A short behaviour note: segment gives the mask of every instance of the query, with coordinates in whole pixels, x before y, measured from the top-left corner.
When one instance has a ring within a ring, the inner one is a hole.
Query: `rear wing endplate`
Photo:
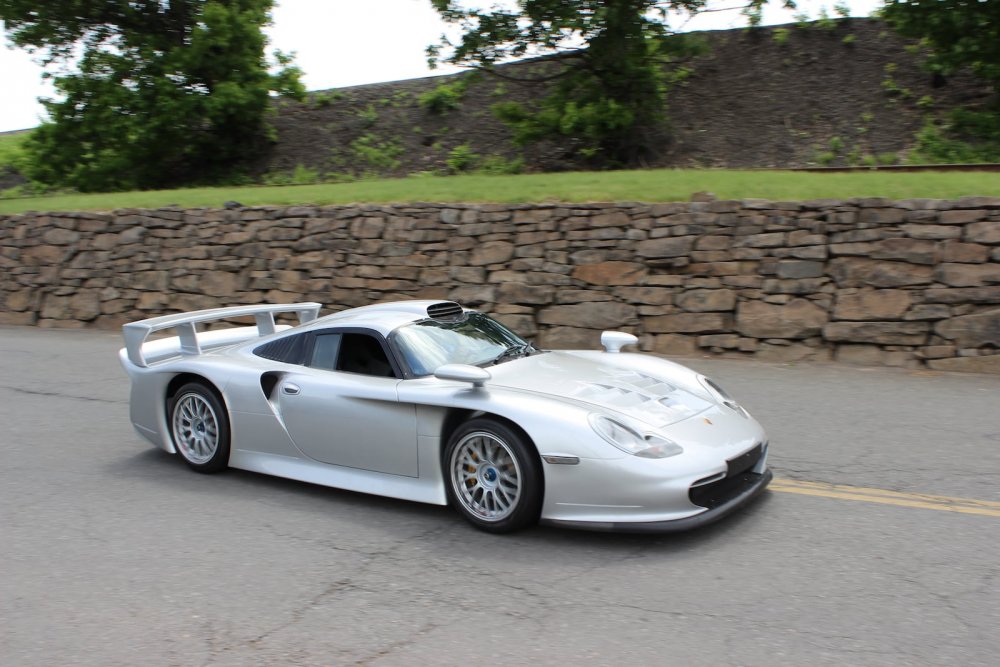
[[[161,316],[123,325],[123,334],[125,341],[128,359],[136,366],[146,367],[147,363],[141,348],[150,334],[167,329],[176,329],[180,343],[180,353],[187,355],[197,355],[202,353],[197,334],[197,324],[244,316],[254,316],[259,336],[265,336],[276,332],[274,316],[277,313],[295,313],[298,317],[299,323],[304,324],[317,319],[321,304],[313,302],[300,302],[302,303],[239,306],[202,310]]]

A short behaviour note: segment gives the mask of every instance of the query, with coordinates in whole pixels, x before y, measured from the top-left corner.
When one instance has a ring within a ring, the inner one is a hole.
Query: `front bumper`
[[[695,515],[675,520],[647,522],[604,522],[551,519],[543,519],[540,523],[567,528],[611,532],[646,533],[664,533],[685,531],[705,526],[721,519],[749,503],[762,493],[773,477],[772,472],[768,468],[762,473],[746,473],[742,486],[724,502]]]

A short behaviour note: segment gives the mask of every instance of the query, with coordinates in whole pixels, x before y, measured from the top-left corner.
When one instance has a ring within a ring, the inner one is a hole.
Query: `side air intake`
[[[452,320],[461,318],[464,312],[462,307],[458,303],[450,302],[440,302],[428,306],[427,311],[428,316],[432,319],[441,320]]]

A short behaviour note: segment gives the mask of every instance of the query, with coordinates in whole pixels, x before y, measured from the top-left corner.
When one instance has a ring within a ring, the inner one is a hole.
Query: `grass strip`
[[[440,203],[649,202],[686,201],[695,191],[710,191],[721,199],[759,198],[780,201],[881,196],[896,199],[925,198],[953,199],[964,195],[1000,196],[1000,177],[995,173],[963,172],[924,172],[916,173],[870,172],[829,174],[775,171],[699,170],[646,170],[634,171],[576,172],[506,176],[482,175],[424,176],[333,184],[201,188],[97,194],[73,194],[0,200],[0,215],[33,211],[111,210],[121,208],[155,208],[174,205],[186,208],[219,207],[231,200],[246,206],[281,205],[436,202]]]

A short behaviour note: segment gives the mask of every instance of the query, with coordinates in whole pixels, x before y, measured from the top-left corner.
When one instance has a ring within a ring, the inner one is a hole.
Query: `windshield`
[[[393,340],[415,376],[431,375],[438,367],[447,364],[483,365],[497,360],[509,350],[527,350],[528,343],[499,323],[480,313],[468,313],[462,321],[447,321],[425,320],[404,326],[393,332]]]

